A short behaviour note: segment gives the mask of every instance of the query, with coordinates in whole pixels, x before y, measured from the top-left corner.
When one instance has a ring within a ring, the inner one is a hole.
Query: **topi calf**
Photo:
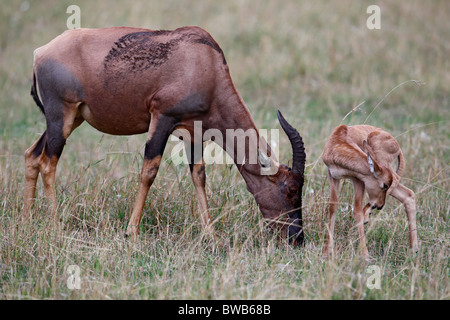
[[[357,125],[353,126],[340,125],[332,133],[326,144],[322,157],[323,161],[328,166],[328,178],[331,189],[328,210],[329,220],[327,241],[323,255],[328,256],[333,250],[333,237],[336,211],[338,206],[339,179],[349,179],[353,182],[354,190],[354,203],[353,212],[358,230],[360,247],[363,257],[367,259],[369,255],[366,245],[364,230],[364,224],[369,221],[369,216],[374,209],[381,210],[385,204],[386,196],[390,195],[402,202],[405,206],[409,227],[410,247],[417,252],[418,246],[416,224],[416,216],[415,195],[411,190],[399,183],[405,164],[404,157],[397,141],[388,133],[379,128],[367,125]],[[369,201],[363,208],[363,198],[366,190],[369,196]],[[398,160],[398,166],[396,171],[392,170],[391,163]]]

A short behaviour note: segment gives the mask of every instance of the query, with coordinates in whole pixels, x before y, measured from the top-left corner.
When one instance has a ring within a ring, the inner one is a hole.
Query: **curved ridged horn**
[[[292,172],[294,173],[303,175],[304,173],[305,164],[306,156],[303,142],[302,138],[296,129],[291,126],[285,119],[282,115],[278,109],[277,114],[281,126],[288,137],[290,141],[292,147],[293,155],[293,159]]]

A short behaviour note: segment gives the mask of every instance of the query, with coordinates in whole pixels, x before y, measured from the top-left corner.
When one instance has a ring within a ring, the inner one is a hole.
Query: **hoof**
[[[129,227],[125,233],[124,235],[125,239],[129,239],[133,240],[133,241],[137,239],[138,235],[138,229],[136,228],[131,228]]]
[[[322,253],[322,258],[325,259],[332,259],[333,257],[333,248],[327,247],[325,247]]]
[[[369,262],[370,260],[370,256],[367,250],[363,250],[361,253],[361,256],[364,261]]]

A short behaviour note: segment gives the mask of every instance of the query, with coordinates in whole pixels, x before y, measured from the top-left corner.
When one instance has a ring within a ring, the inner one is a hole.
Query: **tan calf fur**
[[[385,203],[386,196],[390,195],[397,199],[404,204],[409,225],[410,245],[415,252],[418,248],[416,221],[415,194],[399,182],[405,166],[403,154],[396,140],[388,133],[382,129],[367,125],[359,125],[351,126],[341,125],[333,131],[326,144],[322,157],[323,161],[328,166],[328,178],[331,190],[328,208],[329,219],[327,241],[324,250],[325,257],[333,253],[333,237],[336,211],[339,203],[338,196],[340,179],[349,179],[353,182],[354,190],[354,205],[353,212],[358,230],[360,247],[363,257],[368,258],[369,254],[366,245],[364,229],[364,224],[369,221],[369,216],[374,209],[382,209]],[[366,190],[370,198],[368,202],[363,208],[363,198]],[[391,163],[398,161],[397,169],[393,170]]]

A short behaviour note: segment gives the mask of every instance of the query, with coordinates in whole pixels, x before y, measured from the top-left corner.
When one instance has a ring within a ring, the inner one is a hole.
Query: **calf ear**
[[[374,157],[374,152],[370,145],[368,144],[366,140],[365,141],[364,139],[362,148],[365,153],[366,153],[370,171],[377,180],[382,173],[382,169],[379,165]]]
[[[400,180],[401,177],[397,174],[398,173],[393,172],[393,180],[391,185],[387,191],[387,195],[390,195],[392,191],[398,187]]]

